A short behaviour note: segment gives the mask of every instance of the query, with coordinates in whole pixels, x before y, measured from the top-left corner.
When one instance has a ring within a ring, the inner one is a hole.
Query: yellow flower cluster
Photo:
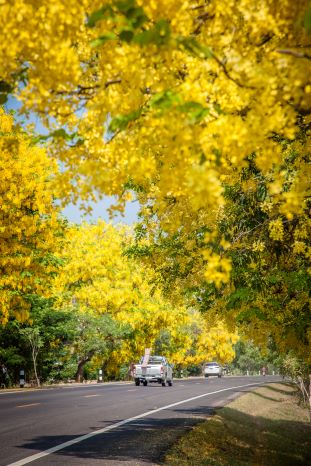
[[[256,0],[232,1],[224,6],[218,1],[190,3],[173,0],[146,1],[106,2],[84,0],[76,2],[14,0],[1,6],[0,78],[13,86],[16,79],[25,83],[15,92],[27,109],[40,112],[46,124],[57,123],[79,133],[81,144],[71,144],[69,149],[59,140],[55,152],[69,171],[60,177],[63,188],[76,190],[84,197],[95,188],[106,193],[122,196],[123,186],[129,179],[154,195],[159,205],[170,195],[190,199],[193,210],[221,202],[220,181],[222,177],[243,166],[247,155],[256,151],[258,166],[266,172],[281,161],[280,149],[270,136],[277,133],[292,138],[296,129],[296,107],[302,110],[310,107],[311,94],[308,90],[309,61],[300,54],[309,43],[307,35],[300,25],[308,4],[307,0],[296,2],[285,0],[281,9],[277,1],[264,0],[259,6]],[[105,141],[104,134],[111,118],[124,118],[122,130],[110,141]],[[293,208],[299,201],[295,190],[287,195],[287,204]],[[70,184],[70,177],[79,179],[80,183]]]
[[[274,240],[278,241],[282,241],[284,234],[284,230],[283,223],[281,218],[279,218],[270,222],[269,227],[270,237]]]
[[[204,252],[204,257],[207,261],[207,264],[205,268],[205,277],[208,282],[214,283],[216,287],[220,287],[223,283],[227,283],[229,281],[231,269],[232,268],[230,259],[218,255],[213,253],[209,249]]]

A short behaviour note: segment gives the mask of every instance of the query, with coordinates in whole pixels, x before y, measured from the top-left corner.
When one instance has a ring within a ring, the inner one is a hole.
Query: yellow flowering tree
[[[123,253],[132,240],[130,229],[121,226],[116,227],[101,221],[93,225],[85,224],[71,228],[68,232],[68,243],[63,253],[64,265],[54,283],[54,294],[57,299],[57,307],[70,309],[75,314],[82,331],[74,346],[77,353],[84,351],[85,357],[80,364],[92,361],[96,367],[104,366],[106,373],[117,375],[121,366],[139,358],[144,352],[144,347],[152,347],[154,351],[163,352],[174,363],[185,365],[192,363],[200,363],[213,356],[219,355],[222,360],[229,360],[233,358],[232,345],[235,336],[226,332],[225,328],[214,323],[211,330],[207,326],[206,322],[198,312],[189,311],[181,304],[174,305],[162,297],[160,288],[155,286],[155,273],[135,260],[128,257]],[[109,348],[103,346],[105,340],[111,343]],[[192,353],[192,358],[186,357]]]
[[[189,305],[199,308],[209,316],[219,315],[230,327],[236,322],[240,332],[259,344],[263,349],[272,338],[280,352],[285,353],[290,349],[305,360],[309,360],[311,342],[310,337],[311,322],[310,305],[310,220],[309,216],[310,202],[310,184],[306,181],[310,174],[308,147],[305,127],[294,142],[282,139],[282,164],[273,168],[266,177],[256,164],[256,155],[251,155],[242,171],[224,182],[224,205],[218,209],[216,218],[211,220],[209,212],[202,209],[196,216],[188,212],[185,223],[179,228],[178,232],[164,233],[154,216],[151,208],[145,209],[146,229],[143,223],[136,226],[137,243],[129,249],[129,254],[139,256],[152,263],[154,268],[161,274],[163,286],[168,290],[173,289],[175,293],[184,295]],[[291,205],[296,188],[295,205]],[[224,278],[229,272],[231,277],[228,281]],[[146,238],[152,239],[146,247]],[[167,205],[167,215],[171,209]]]
[[[57,211],[53,202],[53,195],[50,178],[55,174],[55,164],[48,158],[44,149],[34,145],[31,138],[26,135],[22,130],[14,126],[13,117],[0,109],[0,174],[1,178],[0,193],[0,266],[1,270],[0,285],[0,323],[5,324],[10,316],[14,316],[21,321],[28,320],[30,303],[26,296],[33,294],[45,295],[49,293],[49,287],[54,274],[58,268],[60,261],[56,254],[59,249],[62,226],[57,219]]]

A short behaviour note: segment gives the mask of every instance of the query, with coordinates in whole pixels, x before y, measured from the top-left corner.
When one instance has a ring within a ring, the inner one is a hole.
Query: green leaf
[[[252,307],[248,309],[239,313],[237,317],[237,321],[240,322],[246,321],[250,321],[254,318],[256,318],[262,321],[267,319],[266,318],[266,317],[260,309],[255,307]]]
[[[141,109],[140,109],[125,115],[120,115],[113,118],[110,123],[109,126],[108,130],[111,132],[115,132],[118,130],[122,131],[122,130],[126,129],[126,128],[131,121],[136,121],[134,120],[138,119],[141,114]]]
[[[6,103],[8,99],[8,95],[3,93],[0,93],[0,105],[2,105]]]
[[[0,81],[0,93],[8,93],[12,92],[13,88],[14,87],[5,81],[1,80]]]
[[[117,2],[116,5],[121,14],[122,14],[126,17],[128,24],[129,25],[135,29],[136,29],[142,26],[148,19],[142,7],[139,7],[135,5],[135,1],[130,0],[126,1]]]
[[[182,112],[188,114],[191,122],[195,123],[201,120],[206,116],[209,114],[209,109],[205,107],[203,107],[200,103],[192,101],[188,101],[181,105],[180,105],[178,109]]]
[[[126,16],[129,22],[134,29],[141,27],[144,23],[148,21],[148,17],[145,15],[144,11],[141,7],[135,8],[132,8],[127,11]]]
[[[162,19],[155,24],[155,30],[157,31],[159,38],[161,38],[162,41],[166,41],[170,35],[170,26],[168,22],[166,20]]]
[[[227,305],[227,309],[234,309],[241,306],[242,303],[249,302],[253,299],[253,295],[252,291],[247,288],[240,288],[231,294],[228,300]]]
[[[51,135],[48,136],[53,137],[58,137],[62,138],[67,139],[70,137],[66,131],[62,128],[57,130],[56,130],[49,134]]]
[[[133,42],[137,43],[142,46],[147,44],[154,43],[158,45],[162,45],[167,42],[167,41],[170,36],[170,28],[169,24],[166,20],[162,19],[157,22],[153,28],[143,31],[135,35]]]
[[[77,136],[77,133],[73,133],[71,134],[67,133],[65,129],[61,128],[59,129],[54,131],[47,136],[49,138],[51,137],[56,138],[60,138],[71,141]]]
[[[110,14],[110,16],[114,16],[114,13],[111,7],[112,6],[106,5],[105,6],[95,11],[88,17],[87,22],[87,27],[91,28],[95,27],[96,23],[102,19],[103,19],[107,12],[111,13]]]
[[[119,11],[125,14],[126,14],[131,10],[136,8],[135,5],[135,0],[122,0],[124,1],[120,1],[116,2],[116,5]]]
[[[177,41],[184,49],[193,55],[200,58],[207,59],[213,57],[212,52],[210,48],[201,44],[195,39],[191,37],[178,37]]]
[[[108,32],[91,41],[91,46],[95,48],[101,46],[106,42],[108,41],[117,39],[117,35],[115,33],[109,32]]]
[[[306,30],[308,34],[311,34],[311,8],[309,8],[305,14],[304,18],[304,22],[303,23]]]
[[[194,101],[183,102],[181,97],[179,94],[169,90],[167,90],[154,95],[151,99],[149,103],[151,108],[158,108],[162,110],[170,108],[174,106],[179,111],[188,115],[191,123],[194,123],[199,121],[207,115],[209,114],[209,109],[203,106],[199,103]]]
[[[124,29],[120,32],[119,36],[120,40],[125,42],[130,43],[132,40],[134,36],[134,32],[132,30],[128,29]]]
[[[23,271],[20,273],[21,278],[23,278],[32,277],[33,275],[33,273],[29,271],[25,271],[27,270]]]
[[[138,44],[141,46],[149,44],[155,42],[155,33],[154,29],[150,29],[145,31],[144,31],[135,35],[133,39],[133,42]]]
[[[154,95],[151,99],[149,103],[151,108],[155,108],[166,109],[171,107],[175,104],[181,104],[181,98],[178,94],[168,90],[165,91],[161,92]]]
[[[48,140],[50,138],[62,138],[66,140],[72,141],[73,140],[77,137],[77,133],[68,134],[63,127],[59,129],[54,131],[46,135],[39,135],[32,138],[32,143],[35,144],[44,141]],[[78,139],[77,144],[79,141]]]
[[[13,86],[5,81],[4,80],[0,80],[0,105],[4,104],[7,102],[8,98],[8,94],[12,92],[13,90]]]
[[[85,140],[83,139],[85,138],[80,138],[75,142],[74,147],[77,147],[83,145]]]
[[[224,115],[225,113],[221,108],[220,104],[218,103],[214,103],[213,106],[215,111],[220,115]]]

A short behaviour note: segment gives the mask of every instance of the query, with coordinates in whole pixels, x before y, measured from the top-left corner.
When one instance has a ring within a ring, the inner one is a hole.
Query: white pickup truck
[[[142,383],[145,387],[150,382],[158,383],[165,387],[165,385],[172,386],[173,379],[172,370],[172,366],[168,362],[165,357],[161,356],[150,356],[147,364],[143,364],[144,358],[142,357],[139,364],[135,364],[133,368],[133,376],[135,383],[138,387]]]

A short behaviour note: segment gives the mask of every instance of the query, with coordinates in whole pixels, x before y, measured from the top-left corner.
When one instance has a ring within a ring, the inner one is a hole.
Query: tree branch
[[[285,54],[293,56],[297,58],[303,58],[311,60],[311,55],[304,53],[293,50],[285,49],[280,49],[275,51],[279,52],[277,53]]]
[[[91,97],[95,90],[101,88],[100,84],[95,84],[91,86],[86,86],[78,85],[77,89],[72,91],[52,91],[55,93],[59,95],[79,95],[86,99]],[[105,89],[114,84],[118,84],[122,82],[121,78],[117,78],[109,80],[103,85]]]
[[[114,78],[116,79],[112,79],[106,82],[104,86],[106,88],[107,88],[111,85],[120,83],[122,82],[121,78]]]
[[[235,83],[238,87],[243,88],[252,89],[256,89],[256,87],[243,84],[238,80],[232,77],[229,73],[224,63],[212,52],[212,56],[215,60],[221,67],[224,73],[228,79]]]

